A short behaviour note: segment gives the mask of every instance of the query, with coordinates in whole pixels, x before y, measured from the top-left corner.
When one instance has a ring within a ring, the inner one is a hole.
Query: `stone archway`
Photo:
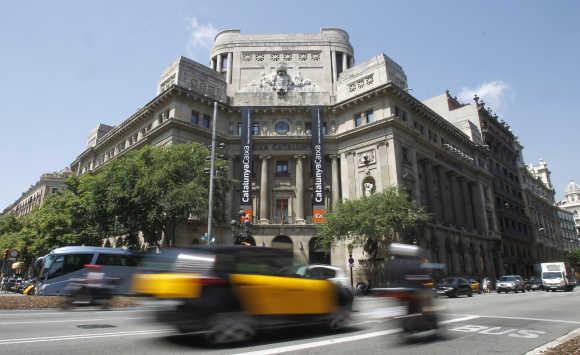
[[[309,242],[309,263],[314,264],[331,264],[330,252],[322,248],[318,243],[318,238],[312,237]]]
[[[286,250],[293,252],[293,243],[290,237],[289,237],[285,235],[277,235],[272,241],[272,247],[275,248]]]

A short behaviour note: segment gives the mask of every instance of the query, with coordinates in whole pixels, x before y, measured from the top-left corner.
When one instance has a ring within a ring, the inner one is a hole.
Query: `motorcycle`
[[[76,306],[98,306],[104,309],[110,308],[113,297],[113,292],[118,281],[117,278],[106,277],[104,273],[100,271],[100,265],[84,265],[88,270],[86,278],[71,279],[64,291],[65,297],[62,307],[64,309],[69,309]]]

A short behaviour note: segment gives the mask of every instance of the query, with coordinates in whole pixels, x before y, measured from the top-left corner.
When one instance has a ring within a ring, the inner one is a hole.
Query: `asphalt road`
[[[259,334],[257,340],[234,347],[211,348],[204,345],[200,336],[186,335],[177,335],[166,325],[153,323],[146,308],[109,311],[100,311],[85,309],[63,312],[55,310],[43,311],[0,311],[0,354],[170,354],[187,353],[248,354],[259,355],[285,353],[290,354],[374,354],[384,352],[392,354],[522,354],[580,327],[580,288],[574,292],[509,294],[476,295],[472,298],[440,299],[439,305],[445,308],[442,313],[446,329],[443,335],[434,341],[410,343],[403,341],[397,320],[391,319],[402,311],[394,304],[381,300],[366,298],[357,299],[353,327],[347,331],[332,334],[319,329],[307,328],[278,330]]]

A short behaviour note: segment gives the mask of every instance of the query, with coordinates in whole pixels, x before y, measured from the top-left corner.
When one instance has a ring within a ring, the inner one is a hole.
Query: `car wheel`
[[[467,294],[468,297],[472,297],[473,296],[473,292],[471,291],[470,290]]]
[[[247,341],[253,338],[255,334],[255,331],[248,317],[240,314],[224,313],[223,314],[219,314],[213,317],[209,321],[209,330],[206,336],[206,340],[213,345],[217,345]]]
[[[347,306],[344,306],[337,309],[332,315],[328,325],[331,330],[340,330],[346,328],[350,325],[351,315],[351,307]]]

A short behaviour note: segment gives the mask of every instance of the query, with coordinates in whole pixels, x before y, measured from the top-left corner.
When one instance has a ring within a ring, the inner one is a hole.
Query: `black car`
[[[537,277],[530,277],[530,278],[527,283],[528,289],[529,290],[531,291],[542,290],[543,288],[542,280]]]
[[[449,277],[440,281],[437,285],[435,291],[437,295],[444,295],[450,297],[457,297],[461,295],[466,295],[472,298],[473,292],[469,282],[465,278],[457,277]]]

